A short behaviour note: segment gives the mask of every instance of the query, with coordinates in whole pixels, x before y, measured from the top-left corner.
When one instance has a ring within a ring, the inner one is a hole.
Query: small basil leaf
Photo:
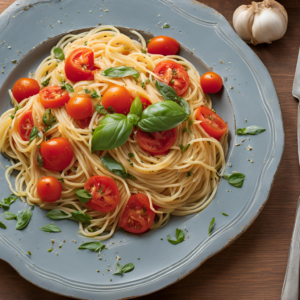
[[[31,219],[32,213],[30,209],[26,209],[18,213],[17,218],[16,230],[20,230],[26,227]]]
[[[98,95],[96,91],[94,91],[91,93],[91,97],[94,98],[98,98],[101,96],[99,95]]]
[[[84,224],[90,225],[91,223],[90,221],[94,219],[87,214],[83,214],[83,213],[79,211],[74,211],[76,212],[72,212],[72,217],[69,219],[75,220]]]
[[[44,114],[42,119],[44,124],[47,126],[51,125],[51,124],[56,122],[56,120],[55,116],[52,116],[51,113],[51,109],[46,109],[46,110],[45,114]]]
[[[100,242],[86,242],[88,243],[84,243],[80,245],[78,249],[81,250],[90,249],[88,250],[95,251],[95,252],[102,251],[104,248],[105,250],[105,245]]]
[[[179,103],[181,98],[178,96],[176,91],[170,86],[160,81],[156,80],[156,84],[155,84],[158,90],[165,100],[169,100],[174,101],[178,103]]]
[[[63,60],[65,58],[63,50],[59,47],[58,47],[54,49],[54,56],[56,59]]]
[[[124,144],[128,139],[133,130],[133,126],[127,119],[123,114],[113,114],[111,115],[107,115],[100,121],[99,125],[95,130],[93,134],[92,141],[92,150],[110,150],[118,147]]]
[[[222,215],[227,216],[229,215],[227,214],[223,212],[222,211]]]
[[[118,263],[117,262],[117,267],[115,273],[112,274],[115,275],[120,275],[124,273],[130,272],[135,268],[134,264],[130,263],[126,264],[127,265],[122,266]]]
[[[168,234],[167,239],[170,243],[175,244],[182,243],[180,242],[184,241],[185,236],[184,232],[180,229],[177,228],[176,231],[176,239],[175,239],[169,235]]]
[[[10,196],[6,198],[2,201],[0,203],[0,208],[2,207],[3,209],[7,209],[7,210],[9,209],[11,204],[14,202],[15,202],[18,197],[19,196],[13,195],[15,194],[10,194]]]
[[[169,130],[175,127],[185,120],[187,115],[183,109],[176,103],[172,101],[164,101],[153,104],[149,106],[144,110],[142,114],[141,119],[138,123],[138,127],[143,131],[148,132],[155,132]]]
[[[10,220],[17,219],[17,215],[13,213],[9,212],[5,212],[2,214],[3,218],[7,219],[5,220]]]
[[[6,229],[7,228],[5,224],[0,221],[0,228]]]
[[[212,218],[212,219],[209,226],[208,231],[208,235],[211,235],[213,227],[214,227],[215,223],[215,218]]]
[[[241,128],[237,129],[237,134],[240,135],[257,135],[265,131],[266,129],[263,128],[259,126],[253,125],[254,126],[250,126],[242,129]]]
[[[135,126],[137,125],[139,120],[140,120],[140,117],[134,114],[131,114],[131,113],[127,115],[127,118],[130,123],[134,126]]]
[[[92,197],[92,196],[87,190],[83,189],[79,189],[75,191],[76,194],[78,198],[81,203],[86,203],[90,201]]]
[[[115,174],[116,175],[121,177],[125,179],[129,179],[127,178],[134,179],[131,175],[127,173],[123,165],[122,165],[114,160],[112,157],[108,156],[105,156],[101,158],[101,161],[104,167],[109,171]]]
[[[69,84],[63,84],[65,85],[61,86],[62,89],[66,89],[68,93],[73,93],[74,91],[73,87]]]
[[[41,167],[43,166],[43,159],[39,152],[38,151],[37,158],[38,166]]]
[[[132,76],[131,75],[137,80],[139,76],[139,74],[134,68],[130,67],[122,66],[118,66],[120,67],[112,67],[107,69],[102,72],[102,76],[104,76],[112,78],[120,78],[128,76]]]
[[[245,175],[241,173],[234,173],[229,176],[230,175],[223,175],[223,177],[227,180],[229,184],[235,187],[240,188],[243,186],[244,178],[245,180]]]
[[[40,228],[39,229],[46,232],[61,232],[61,229],[57,226],[53,224],[48,224],[50,225],[46,225]]]
[[[29,141],[28,145],[37,137],[39,132],[38,131],[37,127],[35,126],[34,126],[31,131],[30,134]]]
[[[64,179],[62,178],[58,178],[58,181],[62,182],[63,183],[64,183]]]
[[[108,112],[103,105],[95,105],[95,108],[98,113],[103,115],[107,115],[108,113]]]
[[[46,216],[52,219],[57,220],[63,219],[67,219],[71,217],[71,214],[67,214],[64,212],[60,210],[55,209],[50,211],[49,211]]]
[[[48,79],[42,82],[42,85],[45,87],[48,85],[51,78],[50,76]]]
[[[137,96],[131,105],[130,110],[130,114],[133,114],[139,117],[141,117],[143,110],[143,106],[141,101],[139,97],[140,96]]]

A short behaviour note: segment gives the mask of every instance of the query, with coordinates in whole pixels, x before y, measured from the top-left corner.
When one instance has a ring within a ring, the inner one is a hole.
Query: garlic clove
[[[253,13],[254,12],[250,9],[251,5],[242,5],[234,12],[233,19],[233,24],[234,28],[240,37],[244,40],[249,42],[252,38],[252,26],[254,18]]]
[[[253,40],[252,42],[254,45],[262,43],[271,43],[271,42],[279,39],[285,34],[287,27],[285,20],[282,14],[279,14],[275,11],[270,8],[266,8],[261,10],[257,13],[255,15],[253,24],[252,29]]]

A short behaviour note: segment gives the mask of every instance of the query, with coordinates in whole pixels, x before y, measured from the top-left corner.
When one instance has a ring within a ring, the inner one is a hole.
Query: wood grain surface
[[[179,282],[165,289],[142,298],[146,300],[157,299],[187,300],[191,299],[208,300],[220,299],[225,300],[262,299],[271,300],[280,299],[281,290],[286,268],[290,240],[292,232],[297,201],[300,194],[300,176],[297,153],[297,138],[296,134],[297,116],[297,101],[293,98],[291,93],[300,41],[300,26],[298,22],[300,17],[300,0],[278,0],[285,7],[289,16],[289,24],[287,32],[284,38],[269,45],[250,46],[266,66],[273,80],[281,106],[285,132],[285,148],[281,163],[268,201],[262,212],[247,232],[229,247],[206,262],[194,272]],[[0,260],[0,300],[46,300],[53,299],[57,300],[70,299],[66,297],[56,295],[35,286],[19,276],[16,271],[5,262]],[[249,4],[250,0],[204,0],[200,1],[221,12],[232,25],[232,16],[235,9],[242,4]],[[14,0],[0,0],[0,12],[7,8]]]

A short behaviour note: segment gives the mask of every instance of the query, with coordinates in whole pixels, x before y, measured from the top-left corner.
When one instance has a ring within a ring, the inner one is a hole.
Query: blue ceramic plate
[[[64,0],[20,1],[16,2],[0,15],[0,42],[2,70],[0,74],[0,113],[11,107],[7,91],[17,79],[35,69],[63,33],[95,27],[100,23],[115,25],[128,35],[130,27],[141,31],[146,37],[153,35],[168,35],[178,40],[182,45],[180,54],[190,60],[202,74],[210,68],[224,77],[224,89],[213,97],[213,107],[228,122],[230,134],[229,149],[227,160],[228,165],[226,173],[237,171],[247,175],[242,189],[229,186],[226,180],[222,180],[215,198],[205,210],[197,214],[184,217],[173,217],[166,227],[137,237],[119,231],[106,243],[108,250],[102,251],[102,260],[92,251],[77,251],[78,245],[88,240],[78,235],[78,223],[64,220],[54,222],[62,229],[62,233],[46,233],[38,230],[42,226],[50,223],[45,211],[35,207],[32,220],[24,231],[15,231],[15,221],[5,221],[7,230],[0,229],[0,258],[8,262],[27,280],[47,290],[68,296],[85,299],[113,299],[129,298],[151,293],[167,286],[189,274],[207,259],[224,248],[244,232],[256,218],[267,200],[275,173],[280,161],[284,144],[284,135],[280,107],[271,78],[263,64],[252,51],[235,33],[221,14],[195,1],[142,0]],[[235,136],[235,128],[242,128],[250,125],[259,125],[267,129],[259,136]],[[188,229],[186,239],[182,244],[174,245],[167,242],[166,237],[169,233],[175,233],[176,228]],[[131,262],[135,265],[135,270],[122,276],[113,276],[118,254],[121,265]],[[4,170],[0,167],[1,200],[9,195],[10,191],[4,177]],[[11,206],[11,211],[15,213],[29,206],[18,201]],[[217,219],[212,235],[208,236],[208,227],[213,216]],[[11,163],[1,155],[0,160],[4,167]],[[46,252],[52,245],[50,240],[54,238],[54,250],[50,253]],[[170,24],[170,28],[160,28],[166,23]],[[228,217],[223,216],[222,212],[228,213]],[[32,255],[28,256],[26,251],[31,251]]]

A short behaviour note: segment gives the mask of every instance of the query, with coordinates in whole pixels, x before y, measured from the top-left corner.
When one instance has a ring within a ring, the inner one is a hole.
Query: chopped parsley
[[[131,158],[135,157],[134,156],[134,154],[132,153],[128,153],[128,157]]]
[[[91,95],[92,98],[98,98],[101,96],[99,95],[98,95],[96,91],[93,91]]]
[[[150,79],[148,79],[144,81],[140,84],[142,84],[142,88],[145,88],[145,84],[150,83]]]
[[[91,93],[91,90],[85,89],[84,88],[84,92],[87,94]]]
[[[190,144],[189,144],[186,146],[184,147],[181,143],[180,145],[181,153],[183,153],[187,151],[190,146]]]
[[[141,48],[141,52],[144,54],[148,53],[147,52],[146,50],[142,49]]]
[[[191,172],[187,172],[186,176],[187,178],[191,176],[193,173]]]
[[[108,107],[108,112],[111,113],[115,113],[115,110],[113,106],[109,106],[111,107]]]
[[[48,85],[51,78],[50,76],[48,79],[42,82],[42,85],[45,87]]]

